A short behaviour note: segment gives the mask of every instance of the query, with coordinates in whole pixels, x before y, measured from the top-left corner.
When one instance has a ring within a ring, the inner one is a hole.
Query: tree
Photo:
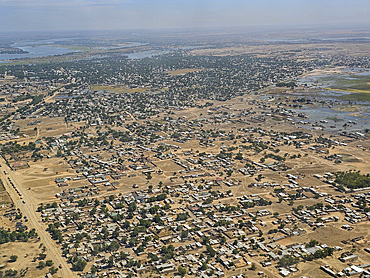
[[[187,238],[188,236],[188,230],[183,230],[181,233],[181,238]]]
[[[216,251],[213,249],[211,245],[209,245],[206,247],[207,251],[211,257],[214,257],[216,255]]]
[[[108,262],[108,266],[109,268],[113,267],[114,263],[114,259],[113,256],[110,256]]]
[[[77,271],[83,271],[87,263],[87,262],[80,258],[78,258],[72,265],[72,270]]]
[[[58,271],[58,268],[51,267],[50,269],[49,267],[49,273],[53,275],[54,274]]]
[[[185,268],[180,265],[178,268],[178,272],[180,276],[185,276],[187,272]]]
[[[108,250],[110,251],[114,251],[118,250],[120,246],[119,243],[115,242],[117,241],[112,241],[110,245],[108,246]]]
[[[319,242],[315,240],[312,240],[307,244],[306,245],[307,248],[312,247],[319,245]]]
[[[9,269],[5,271],[5,277],[7,277],[16,276],[17,274],[17,272],[18,271]],[[3,273],[1,272],[0,272],[1,274]]]
[[[144,248],[143,245],[141,245],[137,247],[137,253],[141,253],[144,252]]]
[[[119,256],[121,260],[123,260],[127,258],[127,253],[126,253],[122,251],[121,251]]]
[[[132,237],[131,239],[130,237],[129,244],[130,247],[136,246],[139,242],[137,238],[136,237]]]
[[[290,256],[284,256],[279,260],[278,264],[279,266],[283,266],[284,267],[289,266],[295,264],[299,262],[299,258],[297,258]]]
[[[43,269],[45,266],[45,262],[41,261],[39,261],[38,268]]]
[[[189,217],[188,212],[183,212],[185,213],[181,213],[177,214],[176,219],[176,221],[181,221],[185,220]]]
[[[256,266],[255,263],[252,263],[251,268],[250,269],[254,271],[256,270]]]
[[[10,258],[9,262],[15,262],[18,258],[18,256],[16,255],[11,255]]]
[[[228,169],[227,171],[227,175],[230,176],[232,175],[233,171],[232,169]]]
[[[242,152],[241,154],[239,151],[239,154],[238,152],[235,158],[235,159],[240,160],[244,159],[243,158]]]

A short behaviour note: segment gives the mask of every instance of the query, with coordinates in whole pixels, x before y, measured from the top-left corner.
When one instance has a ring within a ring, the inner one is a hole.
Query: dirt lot
[[[190,68],[186,68],[184,69],[174,70],[172,71],[168,71],[166,72],[172,75],[182,75],[188,73],[196,72],[199,71],[203,70],[201,69],[194,69]]]

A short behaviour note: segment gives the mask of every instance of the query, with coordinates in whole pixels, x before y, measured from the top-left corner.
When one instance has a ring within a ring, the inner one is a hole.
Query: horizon
[[[248,28],[270,26],[281,26],[294,27],[298,26],[361,25],[365,27],[370,25],[370,2],[362,0],[348,1],[340,0],[319,1],[315,0],[308,3],[302,0],[294,1],[290,0],[280,1],[269,0],[257,1],[249,1],[233,0],[226,3],[220,0],[213,1],[207,0],[200,1],[192,0],[188,1],[178,0],[171,1],[165,0],[151,1],[147,0],[131,1],[108,0],[104,1],[98,0],[68,0],[64,1],[56,0],[47,1],[43,0],[0,0],[0,32],[29,32],[38,31],[42,32],[63,31],[114,31],[141,30],[145,31],[169,29],[226,28]]]

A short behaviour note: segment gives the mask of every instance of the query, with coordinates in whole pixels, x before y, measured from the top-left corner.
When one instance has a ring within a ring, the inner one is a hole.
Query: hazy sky
[[[116,29],[194,27],[246,26],[251,25],[298,25],[313,24],[350,24],[355,23],[370,24],[370,0],[0,0],[0,31],[59,30],[83,30]]]

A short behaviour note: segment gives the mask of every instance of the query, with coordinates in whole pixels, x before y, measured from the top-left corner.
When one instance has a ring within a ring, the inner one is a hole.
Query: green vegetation
[[[257,270],[256,269],[256,264],[254,263],[253,262],[250,269],[253,271]]]
[[[331,76],[320,79],[323,81],[328,81],[333,83],[329,89],[333,90],[346,92],[350,92],[352,94],[347,94],[339,96],[338,99],[349,101],[370,101],[370,76],[352,75],[351,74],[351,78],[347,78],[347,76],[341,76],[337,77]]]
[[[83,271],[87,263],[86,261],[85,261],[81,258],[74,257],[72,261],[73,261],[72,268],[72,270],[77,271]]]
[[[32,96],[29,94],[22,94],[24,95],[20,95],[13,99],[12,102],[15,103],[21,101],[27,100],[28,99],[32,99]]]
[[[176,221],[181,221],[185,220],[189,217],[188,212],[183,212],[185,213],[181,213],[177,214]]]
[[[332,87],[330,88],[337,89],[342,89],[351,88],[356,89],[354,88],[363,89],[370,88],[370,85],[367,84],[370,82],[370,77],[365,75],[363,75],[351,74],[349,79],[347,75],[340,75],[336,76],[334,75],[330,75],[322,78],[321,77],[319,81],[324,81],[333,83]]]
[[[14,231],[12,232],[4,230],[0,230],[0,244],[3,244],[9,242],[13,242],[17,241],[26,242],[28,241],[28,239],[37,237],[37,234],[34,228],[28,232],[23,230],[25,229],[21,228],[17,231]]]
[[[284,267],[289,266],[295,264],[299,262],[299,258],[297,258],[290,256],[285,256],[283,257],[279,260],[278,265]]]
[[[41,261],[39,261],[38,267],[39,269],[43,269],[45,266],[45,262]]]
[[[49,269],[49,273],[53,275],[53,274],[57,273],[58,269],[59,268],[52,267],[50,268]]]
[[[163,246],[160,251],[162,255],[162,261],[165,262],[170,259],[174,257],[174,247],[173,245],[169,245],[167,248],[167,246]]]
[[[333,120],[334,122],[345,121],[342,119],[338,118],[335,116],[330,116],[326,118],[329,120]]]
[[[15,262],[18,258],[18,256],[16,255],[11,255],[10,258],[9,262]]]
[[[2,270],[1,272],[0,270],[0,277],[13,277],[17,275],[18,274],[17,270],[13,270],[9,269],[4,271],[6,272],[3,274]],[[6,276],[3,276],[4,274]]]
[[[63,240],[62,232],[58,229],[60,225],[60,223],[58,222],[53,223],[55,224],[49,224],[48,229],[49,233],[51,234],[53,239],[55,240],[59,240],[59,242],[62,242]]]
[[[268,154],[267,153],[264,157],[265,159],[270,158],[272,158],[278,161],[284,161],[287,159],[278,155],[275,155],[271,153]]]
[[[162,193],[162,194],[151,197],[147,199],[148,204],[149,203],[158,201],[162,201],[166,199],[167,197],[168,196],[164,193]]]
[[[178,267],[178,272],[180,276],[185,276],[187,272],[185,268],[181,266]]]
[[[313,261],[311,260],[322,258],[326,258],[327,256],[331,256],[333,253],[333,249],[329,247],[327,247],[322,250],[318,250],[313,254],[309,254],[303,258],[309,261]]]
[[[15,142],[8,142],[10,143],[6,143],[1,149],[1,153],[4,154],[12,154],[17,153],[23,151],[38,151],[41,149],[37,148],[36,149],[36,144],[33,142],[29,142],[28,145],[21,145]]]
[[[281,82],[276,84],[277,87],[294,87],[296,86],[295,82],[291,81],[292,82]]]
[[[366,101],[370,101],[370,93],[362,93],[358,92],[360,93],[354,93],[342,95],[338,97],[339,99],[347,101],[361,101],[365,102]]]
[[[321,203],[317,203],[311,206],[307,206],[307,210],[309,210],[322,209],[323,208],[323,204]]]
[[[251,202],[244,202],[243,204],[243,208],[249,208],[253,207],[257,205],[258,206],[265,206],[270,205],[273,203],[270,201],[268,201],[263,198],[259,198],[258,200]]]
[[[307,248],[312,247],[319,245],[319,242],[315,240],[312,240],[307,244],[306,245]]]
[[[340,172],[334,173],[335,177],[336,177],[335,182],[340,185],[344,186],[350,189],[365,188],[370,187],[370,176],[369,174],[365,175],[360,174],[360,171],[356,172],[355,172],[351,170],[350,171],[344,172]]]
[[[216,251],[213,249],[211,245],[207,245],[206,250],[207,248],[207,251],[211,257],[214,257],[216,255]]]

